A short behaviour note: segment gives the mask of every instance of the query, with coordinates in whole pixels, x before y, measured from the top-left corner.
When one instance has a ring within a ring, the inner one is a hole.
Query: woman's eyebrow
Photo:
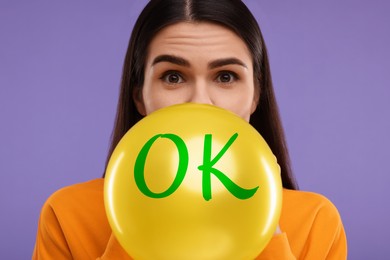
[[[208,64],[208,68],[211,69],[212,69],[228,65],[238,65],[242,66],[246,68],[248,68],[244,62],[236,58],[225,58],[221,59],[218,59],[213,61]]]
[[[153,66],[158,63],[163,62],[167,62],[172,63],[177,65],[186,67],[190,67],[190,65],[189,61],[188,61],[183,58],[177,56],[171,55],[159,55],[153,60],[152,65]]]

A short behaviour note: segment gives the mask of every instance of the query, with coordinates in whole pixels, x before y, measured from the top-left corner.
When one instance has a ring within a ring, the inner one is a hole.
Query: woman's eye
[[[231,83],[237,79],[237,78],[236,74],[235,74],[231,72],[222,72],[218,75],[217,80],[218,82],[223,83]]]
[[[162,76],[163,81],[169,84],[176,84],[184,82],[182,77],[179,73],[175,72],[168,72]]]

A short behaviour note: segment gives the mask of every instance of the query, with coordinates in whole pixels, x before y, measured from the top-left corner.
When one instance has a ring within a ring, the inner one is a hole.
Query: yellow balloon
[[[182,259],[190,260],[217,259],[253,259],[260,254],[273,235],[277,227],[281,210],[282,190],[280,170],[275,157],[266,143],[256,130],[244,120],[230,112],[214,106],[188,103],[164,108],[152,113],[133,126],[120,141],[110,159],[105,178],[104,198],[108,220],[117,239],[130,256],[137,260]]]

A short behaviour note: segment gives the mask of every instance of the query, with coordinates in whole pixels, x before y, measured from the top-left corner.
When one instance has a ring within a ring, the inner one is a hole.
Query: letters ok
[[[176,191],[183,181],[187,171],[189,157],[187,148],[183,140],[178,136],[174,134],[157,134],[145,143],[137,157],[134,168],[134,176],[136,184],[140,191],[145,195],[152,198],[164,198]],[[168,189],[160,193],[157,193],[150,190],[146,183],[144,173],[145,163],[147,155],[153,144],[158,138],[166,138],[172,141],[176,145],[179,155],[179,163],[177,172],[174,180]],[[203,164],[197,167],[202,173],[202,189],[203,197],[207,202],[212,198],[211,179],[212,173],[222,183],[231,194],[237,198],[242,200],[250,198],[256,193],[258,186],[251,189],[246,189],[237,185],[222,172],[213,166],[221,159],[221,158],[238,137],[238,133],[233,134],[225,145],[213,159],[211,158],[212,144],[212,134],[206,134],[204,140]]]

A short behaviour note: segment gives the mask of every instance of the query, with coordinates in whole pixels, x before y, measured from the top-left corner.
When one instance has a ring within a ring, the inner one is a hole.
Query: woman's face
[[[145,66],[144,85],[135,90],[134,97],[138,111],[143,115],[147,115],[156,110],[171,105],[189,102],[214,105],[229,110],[248,121],[255,109],[258,101],[258,96],[255,90],[252,59],[249,51],[244,42],[232,31],[222,26],[210,23],[192,23],[182,22],[167,27],[160,31],[151,42],[149,47]]]

